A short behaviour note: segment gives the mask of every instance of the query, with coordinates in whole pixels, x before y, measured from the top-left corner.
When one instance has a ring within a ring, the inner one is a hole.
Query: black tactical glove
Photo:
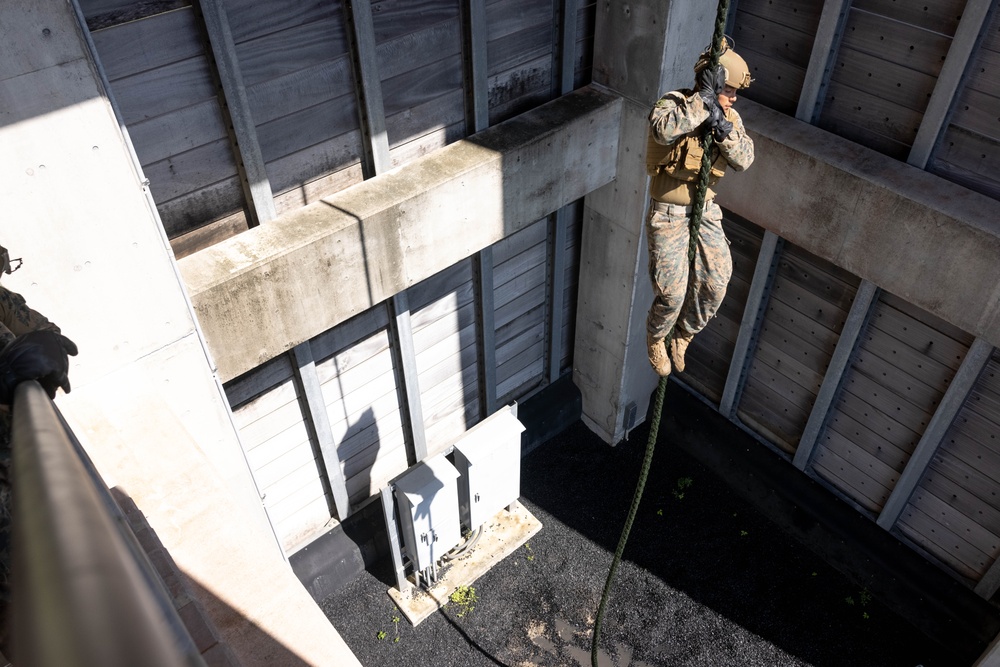
[[[76,355],[78,351],[77,347],[69,338],[50,330],[39,330],[26,333],[13,340],[0,351],[0,405],[10,405],[13,399],[14,391],[18,383],[25,380],[37,380],[48,394],[50,398],[54,398],[57,388],[62,388],[66,393],[70,393],[70,383],[68,377],[68,355]]]
[[[726,73],[724,68],[720,63],[714,70],[706,67],[698,73],[698,92],[709,112],[708,125],[712,128],[715,141],[719,142],[725,140],[732,130],[732,123],[726,120],[724,111],[718,102],[718,96],[725,88]]]
[[[733,128],[733,124],[725,118],[724,113],[722,113],[722,117],[712,125],[713,135],[716,142],[721,142],[728,138],[729,135]],[[722,112],[721,107],[717,107],[721,113]]]
[[[698,90],[699,94],[702,98],[707,108],[718,105],[717,96],[724,90],[726,77],[725,68],[720,64],[713,69],[706,67],[699,72],[697,76]]]

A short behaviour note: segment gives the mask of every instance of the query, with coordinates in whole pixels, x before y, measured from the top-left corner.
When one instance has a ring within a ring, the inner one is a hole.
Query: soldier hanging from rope
[[[732,271],[732,260],[722,225],[722,214],[711,189],[707,190],[693,265],[689,258],[689,220],[698,182],[703,153],[701,138],[707,125],[713,131],[712,164],[708,185],[713,186],[725,173],[727,165],[740,172],[749,167],[754,158],[753,142],[746,134],[741,117],[732,107],[737,98],[737,91],[748,87],[752,81],[746,62],[726,43],[717,67],[710,68],[709,50],[702,54],[695,66],[696,90],[680,90],[667,93],[657,101],[649,116],[650,129],[646,163],[651,179],[651,207],[647,221],[650,275],[654,290],[654,299],[647,318],[647,344],[650,363],[659,376],[668,376],[672,366],[683,373],[685,352],[693,337],[705,327],[721,305]],[[666,341],[673,329],[668,355]]]

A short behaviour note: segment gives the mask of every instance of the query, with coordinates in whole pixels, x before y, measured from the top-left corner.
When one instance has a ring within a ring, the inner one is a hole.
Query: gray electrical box
[[[461,532],[459,519],[457,481],[460,472],[442,455],[437,455],[417,464],[398,478],[395,483],[395,494],[398,507],[403,541],[406,550],[416,570],[423,570],[435,564],[440,557],[458,545],[461,539]]]
[[[460,474],[458,485],[460,514],[463,524],[471,530],[475,530],[502,509],[517,500],[520,494],[520,468],[521,434],[526,428],[516,419],[516,404],[500,410],[468,431],[454,446],[455,464]]]

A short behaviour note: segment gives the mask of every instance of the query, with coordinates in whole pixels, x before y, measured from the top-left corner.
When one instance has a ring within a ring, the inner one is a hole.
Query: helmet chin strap
[[[23,265],[23,260],[20,258],[11,259],[8,250],[4,247],[0,245],[0,278],[4,274],[10,274],[19,269]]]

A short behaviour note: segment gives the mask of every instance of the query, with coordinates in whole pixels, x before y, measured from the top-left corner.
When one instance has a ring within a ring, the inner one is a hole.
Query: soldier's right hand
[[[37,380],[47,392],[50,398],[54,398],[57,388],[61,388],[68,394],[70,390],[68,355],[75,355],[79,352],[74,342],[62,335],[52,330],[38,330],[25,333],[12,341],[0,351],[0,405],[11,405],[16,385],[25,380]]]
[[[733,124],[725,118],[724,113],[722,118],[712,125],[713,136],[716,142],[721,142],[728,138],[729,135],[733,128]]]
[[[732,130],[732,123],[726,119],[724,111],[717,101],[712,105],[708,107],[709,116],[706,122],[707,126],[712,129],[715,140],[720,141],[724,140]]]

